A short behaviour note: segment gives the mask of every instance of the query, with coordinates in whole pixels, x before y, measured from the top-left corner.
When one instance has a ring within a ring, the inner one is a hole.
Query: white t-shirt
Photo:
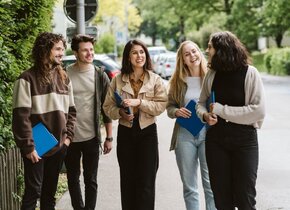
[[[188,86],[184,101],[185,101],[185,105],[191,100],[193,99],[194,100],[197,102],[199,98],[201,89],[201,77],[186,77],[187,86]]]
[[[94,114],[95,114],[94,110],[95,90],[95,70],[93,64],[91,69],[81,71],[73,64],[67,67],[67,72],[70,79],[72,83],[74,99],[77,112],[76,119],[76,124],[75,133],[74,137],[73,142],[81,142],[89,140],[96,136],[95,129]]]

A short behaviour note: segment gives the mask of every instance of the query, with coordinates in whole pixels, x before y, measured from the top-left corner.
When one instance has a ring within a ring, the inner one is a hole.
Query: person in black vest
[[[206,51],[208,55],[208,64],[209,70],[205,77],[199,101],[197,107],[197,113],[201,119],[208,123],[209,127],[206,136],[206,157],[208,165],[210,180],[217,209],[222,210],[234,210],[236,206],[240,210],[250,210],[255,209],[256,199],[256,191],[255,187],[256,183],[258,164],[258,144],[256,128],[261,128],[265,114],[265,100],[263,86],[259,73],[255,67],[249,65],[249,59],[247,51],[245,47],[235,35],[227,31],[225,32],[218,32],[211,35]],[[207,101],[213,91],[215,94],[215,99],[207,108]]]
[[[100,129],[101,125],[101,119],[103,120],[106,131],[106,139],[103,144],[104,154],[108,154],[112,148],[112,120],[105,115],[102,108],[106,93],[110,83],[107,75],[97,67],[93,65],[94,51],[94,38],[87,35],[80,34],[73,37],[71,47],[77,60],[76,62],[67,67],[67,73],[72,83],[73,89],[74,100],[78,111],[75,135],[70,146],[69,145],[65,162],[67,170],[68,186],[72,205],[75,210],[91,210],[95,209],[97,196],[97,176],[99,157],[99,150],[101,143],[101,133]],[[80,185],[80,178],[81,168],[80,164],[82,158],[82,162],[85,188],[85,201],[83,201]]]

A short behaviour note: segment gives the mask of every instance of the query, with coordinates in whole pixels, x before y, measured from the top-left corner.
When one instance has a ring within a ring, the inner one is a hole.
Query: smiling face
[[[78,51],[74,51],[76,57],[78,62],[79,62],[83,64],[91,64],[93,62],[94,56],[94,51],[93,44],[90,42],[80,42]]]
[[[208,43],[208,48],[207,46],[206,52],[208,56],[208,63],[210,66],[212,59],[212,58],[214,55],[216,51],[213,46],[212,43],[211,39]]]
[[[62,41],[58,41],[60,42],[55,43],[52,49],[51,50],[50,55],[50,59],[53,64],[55,64],[60,65],[62,61],[62,58],[64,54],[64,43]]]
[[[129,57],[129,61],[130,61],[133,68],[133,69],[136,68],[143,68],[144,64],[145,66],[146,58],[146,54],[142,46],[140,45],[133,45],[133,47],[131,49]]]
[[[188,43],[184,45],[182,51],[182,56],[184,63],[185,64],[187,65],[189,69],[200,66],[201,60],[201,56],[200,52],[197,48],[193,43]]]

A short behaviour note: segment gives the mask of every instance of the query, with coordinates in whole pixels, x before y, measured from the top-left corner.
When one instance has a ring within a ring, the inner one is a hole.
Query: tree
[[[260,17],[261,21],[260,28],[262,34],[267,36],[271,36],[275,37],[276,44],[280,49],[283,36],[290,28],[290,5],[288,0],[265,0],[261,10]]]
[[[100,25],[101,24],[109,24],[109,32],[113,34],[118,30],[126,28],[128,28],[128,31],[133,34],[138,32],[136,31],[138,31],[141,24],[142,20],[139,14],[139,12],[132,2],[132,0],[100,0],[99,2],[99,6],[98,13],[94,22],[95,23]]]
[[[260,9],[261,11],[262,1],[264,0],[250,0],[246,1],[242,0],[236,0],[232,8],[232,12],[228,17],[228,25],[231,25],[232,30],[240,39],[247,47],[249,49],[257,49],[257,40],[260,35],[259,28],[258,26],[261,20],[260,21],[259,14]]]

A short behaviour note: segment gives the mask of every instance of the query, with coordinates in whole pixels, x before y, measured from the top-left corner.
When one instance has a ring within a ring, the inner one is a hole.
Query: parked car
[[[176,54],[174,53],[169,53],[171,54],[167,54],[167,55],[164,59],[163,63],[160,67],[160,73],[161,77],[165,79],[169,79],[173,74],[175,70],[176,64]]]
[[[153,56],[158,55],[162,53],[166,53],[167,51],[166,47],[164,46],[155,46],[151,47],[148,47],[148,51],[151,58],[152,60]]]
[[[176,56],[176,53],[168,51],[169,52],[163,53],[162,53],[153,57],[156,59],[154,59],[155,61],[154,65],[153,63],[154,71],[155,73],[161,75],[161,72],[165,61],[168,56],[172,56],[172,55]],[[158,57],[156,58],[155,58],[156,56]]]
[[[119,64],[115,62],[115,61],[105,54],[95,54],[94,57],[93,64],[99,67],[103,67],[105,72],[108,76],[110,80],[115,77],[115,76],[121,72],[120,69],[121,69]],[[63,61],[62,61],[65,68],[68,65],[73,63],[76,62],[76,59],[74,55],[63,56]]]

